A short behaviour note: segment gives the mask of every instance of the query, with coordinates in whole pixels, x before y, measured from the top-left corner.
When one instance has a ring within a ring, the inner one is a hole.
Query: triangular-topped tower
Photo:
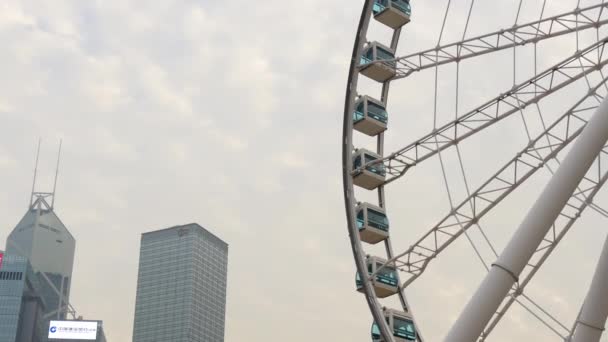
[[[38,157],[37,157],[30,203],[28,210],[9,236],[7,240],[6,253],[10,255],[18,255],[28,258],[34,272],[40,279],[41,287],[41,296],[45,304],[45,319],[65,319],[70,310],[69,299],[75,248],[75,239],[54,211],[54,202],[57,172],[53,192],[34,192],[36,180]]]
[[[75,248],[75,240],[66,227],[61,221],[47,201],[43,194],[35,193],[35,199],[27,212],[8,237],[6,249],[7,254],[27,257],[34,270],[41,278],[42,289],[41,294],[46,305],[48,318],[59,319],[65,319],[68,311],[69,296]]]

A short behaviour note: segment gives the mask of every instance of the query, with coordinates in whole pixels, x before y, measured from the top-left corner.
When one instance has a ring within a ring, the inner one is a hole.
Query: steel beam
[[[575,326],[572,342],[599,342],[602,335],[608,314],[608,238],[607,238],[602,251],[589,291],[587,295],[580,314]]]
[[[403,176],[408,169],[446,149],[451,147],[485,129],[535,103],[608,64],[608,60],[604,55],[604,48],[608,40],[608,36],[580,51],[542,72],[478,107],[442,126],[404,147],[382,158],[366,164],[351,172],[354,173],[376,163],[384,163],[388,176],[385,185]]]
[[[366,34],[372,14],[372,8],[374,0],[366,0],[364,3],[358,26],[351,58],[346,90],[343,123],[342,148],[342,170],[344,194],[345,207],[349,237],[357,271],[363,277],[368,274],[365,257],[365,253],[358,235],[358,230],[355,223],[355,209],[356,203],[351,172],[352,168],[353,130],[352,114],[354,110],[354,103],[357,92],[357,87],[359,74],[357,68],[361,55],[362,48],[366,41]],[[393,335],[388,326],[384,317],[380,304],[370,283],[366,281],[363,286],[366,299],[374,320],[378,325],[385,342],[394,342]]]
[[[478,338],[498,307],[513,285],[536,250],[584,176],[608,140],[608,100],[604,100],[550,181],[496,262],[447,335],[446,341],[473,342]]]
[[[406,56],[396,58],[397,64],[397,74],[394,79],[404,78],[415,72],[441,65],[460,61],[470,58],[518,46],[535,43],[551,38],[583,30],[599,27],[608,23],[608,3],[603,3],[576,10],[551,17],[501,30],[460,41],[440,46]]]
[[[578,220],[585,209],[590,206],[594,197],[608,180],[608,167],[604,165],[605,159],[601,161],[598,155],[598,170],[593,169],[589,171],[583,182],[585,183],[583,189],[578,191],[571,198],[560,214],[560,218],[554,224],[543,240],[543,244],[536,250],[533,256],[534,262],[529,262],[520,276],[520,281],[513,286],[510,293],[505,299],[482,334],[480,341],[485,341],[501,319],[515,301],[519,301],[526,287],[574,224]],[[549,328],[563,338],[573,332],[559,323]],[[608,155],[608,145],[602,151],[602,155]],[[543,312],[544,316],[555,322],[552,317]]]
[[[394,262],[399,269],[410,274],[405,278],[404,287],[410,284],[421,275],[431,261],[437,258],[439,254],[467,230],[480,220],[512,192],[555,156],[578,136],[597,107],[602,99],[596,92],[608,81],[607,77],[598,83],[584,96],[565,113],[534,139],[493,175],[461,202],[440,221],[405,251],[388,260],[390,263]],[[579,193],[574,197],[581,197]]]

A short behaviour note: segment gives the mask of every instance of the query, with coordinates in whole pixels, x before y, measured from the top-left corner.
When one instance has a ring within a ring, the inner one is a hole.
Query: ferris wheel
[[[356,289],[365,297],[372,315],[371,339],[375,342],[424,341],[424,328],[434,324],[417,319],[426,308],[413,307],[408,300],[408,289],[458,241],[464,240],[480,263],[484,273],[483,280],[447,333],[445,342],[492,341],[491,334],[513,306],[521,306],[551,332],[557,341],[600,341],[608,313],[608,247],[607,242],[584,290],[585,299],[577,305],[576,319],[566,324],[526,293],[527,287],[586,211],[608,219],[608,213],[597,196],[608,178],[608,102],[603,102],[608,90],[608,30],[608,2],[573,0],[571,10],[548,15],[547,0],[539,0],[530,21],[523,19],[522,0],[512,1],[515,17],[502,27],[479,34],[471,31],[480,1],[468,0],[460,10],[460,27],[457,40],[447,41],[447,24],[463,2],[442,1],[445,6],[436,16],[439,36],[430,49],[399,55],[400,48],[410,46],[407,31],[416,25],[429,25],[429,21],[417,22],[416,5],[407,0],[365,0],[357,29],[347,82],[342,139],[342,168],[347,225],[356,268]],[[446,209],[418,236],[402,233],[411,220],[396,221],[387,204],[405,201],[427,202],[426,196],[391,192],[391,188],[403,182],[423,164],[435,169],[425,179],[436,177],[433,182],[442,188]],[[501,251],[489,235],[492,226],[484,224],[523,188],[533,188],[521,198],[534,197],[512,232],[503,240]],[[430,124],[422,130],[398,126],[406,121],[394,118],[413,114],[397,104],[403,93],[393,94],[400,85],[409,89],[407,96],[418,101]],[[488,96],[485,83],[471,82],[465,72],[478,73],[490,80],[501,78],[497,90]],[[468,141],[475,140],[477,160],[469,163],[465,157]],[[427,89],[411,79],[424,74],[428,75]],[[490,171],[477,173],[470,171],[482,164]],[[500,55],[504,62],[496,63],[494,55]],[[573,44],[567,47],[563,43],[566,39]],[[547,182],[537,180],[543,174]]]

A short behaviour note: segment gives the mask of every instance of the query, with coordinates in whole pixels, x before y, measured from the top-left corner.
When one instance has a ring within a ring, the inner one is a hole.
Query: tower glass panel
[[[190,224],[142,234],[141,242],[133,342],[163,342],[167,341],[182,342],[223,342],[224,338],[228,245],[198,224]]]
[[[20,256],[25,258],[29,261],[33,273],[39,284],[38,293],[43,301],[45,309],[45,329],[48,328],[48,322],[52,319],[58,319],[62,320],[67,318],[69,298],[75,247],[75,239],[61,221],[47,201],[44,193],[34,193],[32,204],[24,216],[10,234],[7,240],[6,251],[7,255]]]

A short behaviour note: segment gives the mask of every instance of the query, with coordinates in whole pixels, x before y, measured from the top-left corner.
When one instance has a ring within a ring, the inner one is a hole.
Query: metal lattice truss
[[[430,262],[468,229],[477,224],[480,219],[489,212],[520,185],[552,159],[580,134],[586,123],[589,115],[597,108],[600,97],[596,92],[608,79],[605,78],[563,115],[532,141],[512,159],[458,205],[436,225],[414,244],[405,251],[388,260],[387,264],[395,265],[406,274],[402,278],[404,287],[406,287],[422,274]],[[574,196],[579,202],[588,191],[579,190]]]
[[[435,68],[435,121],[437,114],[437,83],[439,66],[459,62],[463,60],[507,49],[513,49],[513,86],[491,100],[439,127],[408,145],[390,154],[385,154],[383,134],[378,137],[378,154],[383,157],[351,170],[352,161],[344,165],[345,175],[353,175],[370,166],[382,163],[386,172],[386,181],[378,189],[380,206],[384,207],[384,186],[403,176],[409,169],[434,156],[440,158],[447,194],[452,208],[446,216],[406,250],[398,254],[393,253],[389,237],[386,241],[388,261],[365,278],[366,295],[376,322],[385,320],[376,311],[378,304],[369,285],[380,271],[389,265],[400,270],[398,277],[399,294],[405,311],[409,311],[403,292],[411,284],[426,270],[429,264],[462,235],[466,236],[486,269],[490,270],[489,265],[479,252],[467,232],[473,227],[479,230],[496,256],[496,252],[479,222],[491,211],[539,170],[545,168],[553,172],[550,162],[559,162],[558,155],[581,135],[588,122],[608,92],[607,79],[603,69],[608,63],[604,53],[608,37],[601,38],[599,28],[608,23],[608,1],[543,19],[545,1],[539,20],[471,38],[465,39],[474,1],[472,1],[462,41],[441,45],[441,39],[450,7],[448,3],[437,47],[396,59],[373,61],[396,69],[397,74],[382,86],[382,101],[386,102],[390,82],[426,69]],[[487,312],[486,318],[492,316],[479,336],[478,341],[485,341],[513,304],[517,303],[564,340],[568,340],[574,329],[568,328],[526,294],[524,290],[586,208],[590,207],[607,218],[608,212],[593,202],[595,196],[608,179],[608,144],[597,157],[593,166],[582,180],[523,270],[510,290],[500,294],[501,304]],[[516,113],[521,114],[529,141],[527,145],[477,189],[469,189],[460,154],[460,142]],[[536,72],[536,43],[566,34],[576,34],[577,52],[542,72]],[[586,80],[588,91],[569,109],[555,121],[547,121],[540,109],[541,100],[582,79]],[[456,148],[466,190],[465,200],[453,202],[441,153],[451,147]],[[516,48],[527,44],[534,44],[534,76],[519,84],[515,84]],[[535,105],[542,122],[543,130],[536,138],[531,137],[527,125],[525,108]],[[594,29],[597,41],[585,48],[579,48],[579,32]],[[345,151],[353,151],[352,132],[345,134]],[[378,324],[384,339],[393,341],[387,326]],[[401,29],[394,33],[391,48],[395,51]],[[364,252],[353,243],[355,259],[362,258]],[[348,102],[345,108],[345,122],[352,119]],[[345,198],[348,205],[352,188],[345,187]],[[458,113],[458,70],[456,80],[456,113]],[[351,72],[355,71],[357,58],[355,53],[351,65]],[[352,237],[354,224],[349,217],[349,228]],[[356,89],[349,77],[348,100],[349,90]],[[367,25],[360,26],[359,38],[366,39],[360,30]],[[359,272],[363,274],[364,266],[358,265]],[[591,77],[598,82],[591,85]],[[552,122],[548,127],[544,122]]]
[[[524,305],[521,300],[532,302],[530,298],[524,294],[524,290],[543,264],[551,254],[582,213],[592,202],[594,197],[606,182],[608,178],[608,146],[605,146],[601,153],[597,158],[594,166],[580,183],[579,188],[571,197],[539,247],[536,250],[532,258],[523,271],[518,282],[512,288],[480,337],[480,342],[485,340],[514,302]],[[542,308],[538,307],[538,311],[531,313],[539,318],[552,331],[564,339],[571,335],[571,331]]]
[[[543,167],[579,135],[583,129],[589,117],[597,107],[602,97],[595,93],[608,79],[606,78],[572,108],[532,142],[470,196],[462,202],[448,215],[406,251],[389,260],[387,264],[395,265],[406,275],[401,277],[405,288],[422,274],[430,262],[466,231],[477,224],[479,220],[537,171]],[[608,145],[598,157],[593,169],[589,171],[549,232],[520,277],[520,281],[514,286],[497,311],[479,340],[484,341],[512,305],[516,301],[560,337],[566,338],[571,331],[524,294],[524,289],[582,213],[592,202],[594,197],[608,179]]]
[[[353,170],[353,174],[370,165],[384,163],[388,176],[385,185],[404,175],[409,168],[425,160],[473,135],[539,101],[549,95],[601,68],[608,63],[604,53],[608,37],[606,37],[561,62],[518,85],[480,106],[435,130],[405,147],[383,158],[366,164],[357,169]]]
[[[397,63],[397,74],[394,79],[404,78],[417,71],[474,57],[506,49],[533,43],[574,32],[599,27],[608,23],[608,3],[603,3],[555,16],[476,37],[438,47],[395,59]]]
[[[434,259],[453,242],[472,227],[477,225],[482,218],[537,171],[543,167],[578,136],[585,126],[589,117],[597,108],[603,97],[597,93],[608,80],[604,78],[570,109],[536,138],[468,197],[457,206],[435,226],[406,251],[389,260],[387,264],[394,265],[406,274],[401,277],[404,289],[420,276],[430,263]],[[585,209],[591,204],[595,195],[608,179],[608,146],[598,158],[593,169],[589,171],[549,232],[520,277],[520,281],[513,287],[490,322],[480,339],[483,342],[514,302],[517,302],[563,339],[570,334],[570,330],[539,306],[531,299],[524,294],[524,289]]]

